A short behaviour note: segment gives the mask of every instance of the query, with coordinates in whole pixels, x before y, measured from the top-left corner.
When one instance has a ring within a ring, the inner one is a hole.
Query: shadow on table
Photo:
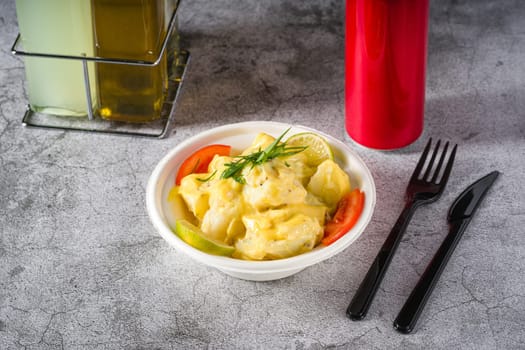
[[[472,144],[482,142],[487,145],[487,138],[492,142],[499,142],[523,140],[525,136],[525,101],[519,96],[525,96],[525,89],[509,89],[496,94],[482,94],[475,91],[465,95],[455,95],[439,98],[428,99],[426,104],[425,129],[424,136],[446,139],[462,144],[468,143]]]
[[[485,144],[521,141],[525,140],[525,101],[518,96],[525,96],[525,88],[523,89],[509,89],[496,94],[482,94],[475,91],[465,95],[453,95],[436,98],[427,98],[425,109],[425,120],[423,134],[412,144],[404,148],[387,152],[394,154],[405,154],[420,153],[431,136],[435,140],[439,139],[460,145],[481,143]]]

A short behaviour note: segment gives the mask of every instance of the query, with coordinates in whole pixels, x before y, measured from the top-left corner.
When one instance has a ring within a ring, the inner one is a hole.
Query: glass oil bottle
[[[161,48],[166,32],[165,0],[91,0],[96,55],[100,57],[136,60],[147,62],[159,62],[155,65],[145,66],[124,64],[96,63],[96,74],[99,104],[98,113],[104,119],[129,122],[146,122],[159,119],[167,88],[167,57],[165,52],[160,56]]]

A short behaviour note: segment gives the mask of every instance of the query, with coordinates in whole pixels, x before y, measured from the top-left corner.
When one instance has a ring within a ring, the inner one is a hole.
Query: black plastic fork
[[[364,279],[358,289],[347,309],[347,316],[353,320],[360,320],[365,317],[369,309],[373,299],[413,214],[419,206],[436,201],[442,193],[447,183],[454,161],[457,145],[454,145],[442,174],[440,177],[441,169],[450,143],[446,143],[436,166],[434,166],[440,146],[442,140],[438,140],[431,157],[427,164],[427,157],[431,147],[432,139],[429,140],[410,179],[406,192],[405,206],[402,212],[375,259]],[[423,169],[426,164],[426,170],[423,175]]]

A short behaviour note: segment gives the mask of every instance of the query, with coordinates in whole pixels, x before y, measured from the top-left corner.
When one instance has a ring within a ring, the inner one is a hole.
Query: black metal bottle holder
[[[141,123],[130,123],[103,119],[94,113],[92,103],[88,65],[89,61],[104,63],[153,67],[158,65],[167,49],[168,43],[173,35],[177,35],[174,29],[176,28],[178,4],[172,14],[167,32],[164,39],[158,56],[155,61],[149,61],[83,56],[76,56],[28,52],[18,49],[20,41],[19,33],[12,46],[11,51],[14,55],[33,57],[74,60],[81,61],[83,66],[84,84],[88,113],[88,117],[75,117],[61,116],[33,111],[28,106],[23,117],[22,122],[25,126],[94,132],[163,138],[169,134],[173,126],[176,103],[181,91],[182,85],[190,58],[189,52],[181,49],[176,54],[168,68],[168,87],[164,102],[161,110],[159,119],[151,122]]]

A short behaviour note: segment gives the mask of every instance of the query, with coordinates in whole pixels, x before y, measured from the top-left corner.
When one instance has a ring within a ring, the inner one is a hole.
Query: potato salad
[[[223,255],[230,255],[235,258],[251,260],[266,260],[286,258],[310,251],[320,243],[324,236],[326,223],[333,218],[342,199],[351,192],[349,176],[333,159],[332,151],[320,158],[312,154],[311,145],[301,145],[296,136],[291,136],[286,142],[264,133],[259,133],[250,146],[237,155],[213,154],[205,172],[184,174],[180,178],[180,182],[174,189],[189,213],[188,221],[193,229],[183,229],[198,235],[204,235],[203,239],[230,248]],[[206,247],[198,243],[192,245],[206,252]],[[194,166],[201,164],[198,160]]]

